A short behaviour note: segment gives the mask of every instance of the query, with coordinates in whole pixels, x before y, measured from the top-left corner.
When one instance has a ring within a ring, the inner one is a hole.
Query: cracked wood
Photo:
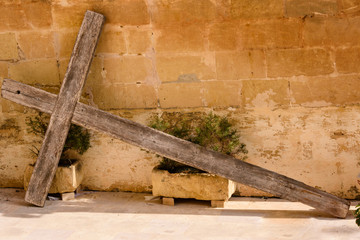
[[[58,165],[61,154],[68,132],[76,105],[80,97],[81,91],[86,79],[104,21],[104,16],[91,11],[87,11],[79,31],[66,73],[58,96],[54,106],[46,134],[35,165],[34,171],[30,180],[28,189],[25,197],[25,201],[38,206],[44,206],[45,200]]]

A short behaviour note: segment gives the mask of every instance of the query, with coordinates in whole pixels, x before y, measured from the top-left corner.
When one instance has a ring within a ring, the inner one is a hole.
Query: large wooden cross
[[[229,156],[205,148],[187,141],[183,140],[134,122],[78,102],[81,90],[86,78],[104,20],[103,15],[87,11],[78,35],[67,71],[60,92],[58,96],[10,79],[4,79],[1,92],[2,97],[31,108],[51,114],[50,122],[29,185],[25,199],[28,202],[38,206],[44,206],[46,197],[56,170],[60,156],[71,122],[86,128],[105,133],[129,143],[154,152],[177,161],[261,190],[291,201],[299,201],[336,217],[345,218],[349,210],[350,202],[287,177]]]

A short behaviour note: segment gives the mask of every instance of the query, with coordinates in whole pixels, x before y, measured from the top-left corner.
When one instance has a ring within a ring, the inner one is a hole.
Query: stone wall
[[[166,0],[2,0],[0,6],[0,79],[8,77],[56,93],[63,79],[75,39],[86,9],[105,14],[106,21],[86,85],[83,91],[82,101],[115,114],[146,124],[151,114],[167,111],[178,112],[214,112],[231,117],[241,133],[249,151],[249,157],[247,161],[278,172],[343,197],[354,198],[360,195],[356,182],[360,171],[360,106],[360,63],[360,2],[356,0],[317,0],[311,1],[291,0]],[[98,133],[93,133],[92,147],[82,158],[86,172],[83,186],[88,189],[130,191],[151,191],[150,171],[159,159],[153,154]],[[0,98],[0,187],[23,187],[23,173],[27,164],[35,161],[29,150],[33,144],[38,146],[42,141],[26,132],[25,118],[36,113],[34,111]],[[239,186],[239,191],[241,195],[256,194],[253,190]]]

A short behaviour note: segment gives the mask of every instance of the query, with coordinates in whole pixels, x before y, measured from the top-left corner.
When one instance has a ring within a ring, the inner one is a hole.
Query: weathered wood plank
[[[28,202],[38,206],[44,206],[45,200],[57,167],[66,138],[69,130],[75,107],[80,97],[82,88],[85,82],[100,34],[104,20],[104,16],[91,11],[87,11],[80,29],[64,79],[52,113],[42,146],[39,152],[34,171],[29,183],[29,187],[26,193],[25,200]]]
[[[78,103],[75,110],[72,122],[87,128],[106,133],[114,137],[137,146],[153,151],[161,155],[224,177],[270,193],[279,197],[293,201],[299,201],[311,206],[319,210],[340,218],[345,218],[348,212],[350,202],[314,188],[306,185],[298,181],[254,165],[247,163],[226,155],[206,149],[197,145],[174,137],[164,133],[131,121],[80,103]],[[2,88],[2,96],[17,103],[51,114],[57,96],[35,88],[9,79],[5,79]]]

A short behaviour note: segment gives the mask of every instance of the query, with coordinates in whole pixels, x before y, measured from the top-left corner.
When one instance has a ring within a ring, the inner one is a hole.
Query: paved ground
[[[78,195],[75,200],[67,201],[54,200],[46,202],[45,208],[34,207],[24,203],[24,190],[0,188],[0,239],[32,239],[40,240],[73,239],[112,239],[139,239],[143,240],[152,239],[208,239],[225,240],[230,239],[253,240],[294,239],[298,240],[315,239],[324,239],[328,240],[337,239],[351,240],[360,239],[360,230],[356,225],[351,212],[346,219],[337,219],[329,217],[302,204],[289,202],[278,199],[232,198],[223,209],[212,209],[209,202],[205,201],[185,200],[177,201],[174,207],[161,205],[159,199],[151,199],[151,194],[102,192],[83,192]]]

